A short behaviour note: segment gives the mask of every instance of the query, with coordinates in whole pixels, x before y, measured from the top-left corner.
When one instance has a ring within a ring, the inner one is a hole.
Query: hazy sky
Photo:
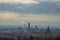
[[[0,0],[0,24],[5,25],[23,25],[29,23],[27,22],[31,22],[32,25],[44,25],[49,26],[47,25],[52,26],[60,26],[60,0]]]

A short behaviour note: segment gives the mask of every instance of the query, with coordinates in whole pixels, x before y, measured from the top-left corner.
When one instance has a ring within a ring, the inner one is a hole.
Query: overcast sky
[[[3,25],[23,25],[29,23],[27,22],[31,22],[32,25],[41,25],[46,26],[44,25],[49,26],[60,26],[60,0],[0,0],[0,24]]]

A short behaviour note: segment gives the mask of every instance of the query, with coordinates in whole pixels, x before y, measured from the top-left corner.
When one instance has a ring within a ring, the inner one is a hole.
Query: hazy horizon
[[[0,0],[0,25],[11,25],[24,26],[22,25],[26,24],[26,26],[29,21],[33,27],[35,25],[42,26],[49,26],[53,27],[51,26],[55,27],[59,27],[60,25],[60,0]]]

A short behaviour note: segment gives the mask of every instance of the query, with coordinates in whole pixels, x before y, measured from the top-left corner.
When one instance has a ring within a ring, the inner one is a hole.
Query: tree
[[[32,40],[34,40],[33,36],[31,35],[29,39]]]

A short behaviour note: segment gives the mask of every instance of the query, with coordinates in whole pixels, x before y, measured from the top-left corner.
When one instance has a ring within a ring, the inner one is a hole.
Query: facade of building
[[[48,36],[52,36],[52,33],[49,27],[48,26],[46,32],[45,30],[45,35]]]

